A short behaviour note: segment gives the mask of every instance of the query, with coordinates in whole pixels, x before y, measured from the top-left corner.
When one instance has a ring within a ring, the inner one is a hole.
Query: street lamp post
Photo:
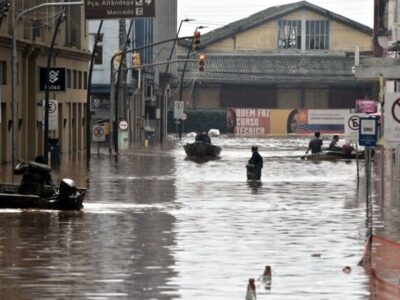
[[[163,141],[164,135],[165,128],[164,130],[165,120],[165,115],[164,117],[166,106],[165,99],[165,83],[163,83],[162,89],[162,93],[160,107],[160,143],[164,142]],[[189,18],[181,20],[176,34],[176,38],[178,38],[183,22],[187,22],[194,21],[194,19],[187,19]],[[168,58],[169,62],[172,58],[175,48],[177,41],[176,39],[175,39],[172,46],[170,54]],[[165,71],[165,73],[168,73],[169,69],[169,63],[167,63]]]
[[[47,3],[43,3],[30,8],[17,14],[14,20],[13,26],[12,49],[12,162],[13,168],[17,162],[18,148],[18,124],[17,91],[17,55],[16,38],[17,24],[21,17],[28,13],[41,8],[55,6],[67,6],[82,5],[85,3],[82,1],[78,2],[67,2]],[[49,109],[46,106],[45,109]]]

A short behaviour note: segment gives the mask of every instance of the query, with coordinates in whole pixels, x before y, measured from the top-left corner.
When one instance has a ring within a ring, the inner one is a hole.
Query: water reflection
[[[220,159],[201,163],[185,159],[183,145],[192,139],[175,140],[171,139],[161,146],[142,147],[137,146],[120,154],[118,160],[109,158],[105,153],[93,156],[88,170],[83,154],[63,156],[62,168],[54,171],[55,181],[71,176],[80,185],[89,187],[82,212],[66,212],[5,210],[0,212],[0,253],[1,257],[0,294],[9,299],[52,299],[56,298],[109,299],[244,299],[248,279],[261,277],[266,264],[273,268],[272,283],[269,290],[257,285],[259,299],[368,299],[368,279],[363,269],[356,266],[362,255],[365,233],[365,202],[358,196],[356,162],[312,162],[299,160],[309,140],[302,138],[257,138],[213,137],[213,143],[223,147]],[[247,182],[245,165],[251,154],[251,145],[258,145],[260,154],[264,157],[263,182]],[[349,275],[342,272],[343,266],[351,266],[352,271]],[[7,178],[8,169],[2,171],[3,180]]]

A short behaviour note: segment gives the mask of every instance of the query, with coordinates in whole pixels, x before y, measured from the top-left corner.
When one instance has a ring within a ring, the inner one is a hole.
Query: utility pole
[[[101,20],[98,29],[95,39],[92,52],[91,59],[88,76],[87,92],[86,109],[86,138],[87,144],[86,142],[87,152],[87,163],[89,166],[89,162],[91,154],[91,121],[90,100],[91,93],[92,79],[93,69],[95,61],[95,58],[97,50],[97,46],[101,36],[101,31],[103,23],[103,20]]]
[[[49,50],[48,57],[46,72],[45,96],[45,124],[44,131],[44,158],[47,162],[48,161],[49,139],[49,92],[50,92],[49,88],[50,80],[49,76],[51,64],[52,55],[54,47],[55,42],[59,28],[65,17],[64,7],[58,17],[56,21],[56,23],[51,43]]]

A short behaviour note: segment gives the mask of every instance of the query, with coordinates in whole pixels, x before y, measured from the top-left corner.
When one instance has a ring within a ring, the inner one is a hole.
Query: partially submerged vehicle
[[[21,184],[10,184],[4,183],[0,184],[0,208],[32,208],[45,209],[68,210],[79,210],[83,208],[83,200],[87,190],[84,188],[77,188],[75,182],[71,179],[63,179],[59,186],[55,186],[51,180],[39,184],[36,182],[30,182],[25,178],[30,178],[32,170],[38,174],[49,172],[50,168],[44,164],[33,162],[26,164],[22,162],[18,164],[14,170],[14,174],[19,175],[25,174]]]

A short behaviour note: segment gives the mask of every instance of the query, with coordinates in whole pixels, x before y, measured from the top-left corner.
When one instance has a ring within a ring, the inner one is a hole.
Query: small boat
[[[364,151],[358,151],[357,153],[353,152],[350,154],[346,154],[340,151],[335,151],[327,150],[314,154],[310,154],[301,156],[300,158],[304,160],[338,160],[345,159],[343,160],[356,159],[364,159],[365,153],[364,155]]]
[[[207,142],[197,141],[198,142],[191,143],[187,143],[184,147],[185,152],[188,157],[203,158],[218,158],[222,150],[222,148],[220,147]]]
[[[59,187],[47,185],[44,188],[43,195],[25,194],[20,194],[19,189],[20,185],[16,184],[0,184],[0,208],[18,208],[25,209],[29,208],[63,210],[79,210],[83,208],[83,200],[86,193],[86,188],[76,188],[75,183],[72,179],[63,179]]]

